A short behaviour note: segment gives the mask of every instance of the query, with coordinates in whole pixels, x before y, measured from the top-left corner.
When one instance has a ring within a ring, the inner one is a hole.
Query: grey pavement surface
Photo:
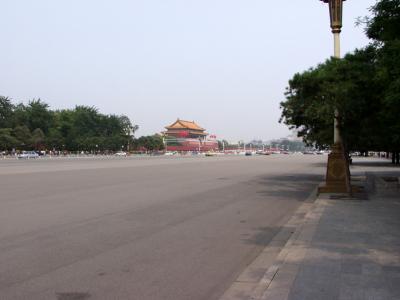
[[[22,161],[0,160],[0,299],[80,300],[85,299],[170,299],[177,300],[218,299],[243,271],[254,261],[270,242],[281,248],[291,234],[282,233],[283,227],[303,205],[323,176],[326,156],[277,155],[275,156],[249,157],[125,158],[99,159],[93,158],[71,159],[49,159]],[[265,258],[266,267],[271,263]]]
[[[242,289],[241,294],[236,291],[230,299],[295,300],[317,300],[321,299],[344,300],[400,300],[400,188],[399,184],[400,168],[390,166],[386,161],[369,159],[356,160],[352,171],[366,186],[369,197],[362,196],[355,199],[346,198],[332,199],[332,195],[321,195],[308,209],[302,221],[298,222],[296,228],[284,247],[280,248],[273,261],[251,294]],[[256,289],[261,291],[257,294],[253,293]],[[264,252],[273,247],[267,246]],[[364,173],[366,178],[361,178]]]

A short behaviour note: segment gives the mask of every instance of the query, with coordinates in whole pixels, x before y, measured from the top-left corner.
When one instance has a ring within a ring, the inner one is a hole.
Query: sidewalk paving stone
[[[284,262],[261,299],[266,300],[359,300],[371,299],[378,300],[400,300],[400,194],[381,193],[379,189],[377,193],[370,193],[369,200],[349,199],[331,200],[328,195],[323,195],[318,198],[305,218],[302,228],[297,237],[289,248],[285,247],[282,251],[287,251]],[[303,245],[296,248],[292,245]]]
[[[381,197],[375,194],[369,201],[349,200],[329,200],[322,197],[316,201],[316,207],[325,208],[313,237],[307,248],[307,252],[292,285],[288,296],[279,298],[272,297],[264,299],[308,300],[329,299],[341,300],[356,299],[400,300],[400,199]],[[280,280],[278,275],[275,280]],[[269,288],[274,288],[272,283]]]
[[[399,176],[400,172],[368,172],[365,176],[361,176],[369,189],[368,199],[363,195],[355,198],[341,197],[334,198],[329,195],[320,195],[314,203],[304,203],[292,218],[264,251],[274,251],[275,261],[266,271],[261,280],[252,289],[241,295],[243,300],[400,300],[400,190],[392,188],[388,190],[382,189],[382,179],[375,184],[377,176]],[[263,266],[271,264],[270,257]]]

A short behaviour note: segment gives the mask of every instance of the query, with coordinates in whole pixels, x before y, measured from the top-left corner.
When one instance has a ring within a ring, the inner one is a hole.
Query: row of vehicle
[[[39,154],[37,152],[33,151],[23,151],[17,155],[17,158],[22,159],[34,159],[39,157]]]
[[[23,151],[19,153],[15,156],[19,159],[35,159],[41,156],[43,156],[46,154],[44,153],[39,153],[35,151]],[[116,156],[123,156],[123,157],[127,156],[127,153],[122,151],[120,151],[113,154]]]
[[[250,156],[255,155],[260,155],[283,154],[290,154],[290,152],[286,151],[273,152],[269,151],[243,151],[239,152],[235,151],[229,152],[208,152],[204,153],[198,152],[187,153],[185,154],[194,155],[217,156],[219,155],[230,154]],[[33,159],[37,158],[42,155],[45,155],[45,153],[40,153],[33,151],[23,151],[15,156],[20,159]],[[319,155],[326,154],[329,152],[315,151],[305,151],[300,154],[311,155]],[[126,157],[129,153],[122,151],[120,151],[113,154],[115,156],[122,157]],[[171,152],[159,153],[167,156],[176,155],[180,155],[180,153],[176,152]]]
[[[197,155],[210,156],[231,155],[242,155],[246,156],[259,155],[283,154],[290,154],[290,152],[286,151],[273,152],[267,151],[234,151],[216,152],[212,151],[206,152],[186,152],[180,153],[176,151],[174,152],[166,152],[162,155],[168,156],[179,155]]]
[[[322,155],[329,154],[329,151],[303,151],[302,154],[307,155]]]

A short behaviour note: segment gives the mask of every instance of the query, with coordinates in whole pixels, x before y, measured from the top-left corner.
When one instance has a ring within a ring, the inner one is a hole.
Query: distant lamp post
[[[129,156],[130,148],[130,143],[132,131],[130,128],[127,136],[128,140],[127,138],[127,145],[126,150],[127,148],[127,153]]]
[[[339,119],[340,115],[338,109],[335,109],[334,116],[334,142],[331,153],[329,154],[325,185],[319,187],[319,193],[352,193],[352,188],[350,182],[350,174],[348,160],[345,153],[339,129]],[[343,0],[319,0],[329,5],[330,23],[333,35],[334,35],[334,57],[340,59],[341,56],[340,51],[340,35],[342,27],[343,5]]]
[[[167,151],[167,140],[165,136],[163,136],[162,140],[163,140],[165,151],[166,153]]]

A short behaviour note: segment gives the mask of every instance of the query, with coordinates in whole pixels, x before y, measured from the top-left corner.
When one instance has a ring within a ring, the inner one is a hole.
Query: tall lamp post
[[[328,158],[328,163],[326,177],[326,184],[319,188],[319,193],[352,193],[352,188],[350,182],[350,176],[348,160],[345,153],[341,137],[339,126],[339,122],[340,112],[335,108],[334,117],[334,143],[332,147],[332,150]],[[319,0],[329,4],[330,22],[332,31],[334,38],[334,58],[341,58],[340,49],[340,35],[342,26],[343,4],[343,0]]]

